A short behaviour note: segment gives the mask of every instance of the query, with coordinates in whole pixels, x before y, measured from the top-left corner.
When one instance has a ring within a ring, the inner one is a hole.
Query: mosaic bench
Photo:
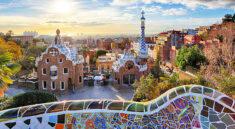
[[[178,128],[183,129],[201,128],[206,129],[235,129],[235,100],[217,91],[207,87],[196,85],[185,85],[170,90],[158,97],[158,98],[148,102],[117,101],[111,100],[95,100],[73,101],[64,101],[33,105],[0,111],[0,129],[152,129],[156,128],[163,129],[174,129]]]

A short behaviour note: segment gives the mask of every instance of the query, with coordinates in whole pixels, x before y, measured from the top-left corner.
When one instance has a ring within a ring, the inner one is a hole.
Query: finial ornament
[[[61,44],[60,31],[58,28],[56,31],[57,36],[56,34],[55,38],[55,42],[56,46],[58,43],[60,45]]]
[[[145,14],[144,10],[142,10],[141,13],[143,16]]]
[[[145,20],[144,14],[145,14],[144,10],[142,10],[141,13],[142,15],[141,20]]]
[[[60,35],[60,30],[58,28],[56,31],[57,36],[58,35]]]

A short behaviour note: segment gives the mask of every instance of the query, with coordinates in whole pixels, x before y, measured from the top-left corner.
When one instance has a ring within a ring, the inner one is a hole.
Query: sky
[[[8,30],[12,30],[16,34],[21,34],[25,31],[36,31],[43,35],[54,35],[57,28],[60,28],[62,34],[71,35],[78,35],[85,34],[83,35],[110,34],[114,35],[117,34],[140,34],[140,22],[141,10],[145,10],[146,26],[146,34],[154,34],[173,29],[177,30],[197,27],[221,22],[221,18],[226,14],[233,14],[235,11],[235,4],[234,0],[0,0],[0,32],[6,33]]]

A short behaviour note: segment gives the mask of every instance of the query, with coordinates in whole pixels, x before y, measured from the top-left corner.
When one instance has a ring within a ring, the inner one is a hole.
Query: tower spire
[[[145,23],[144,10],[142,10],[141,13],[142,14],[141,21],[141,36],[140,45],[139,56],[143,58],[147,58],[148,57],[146,45],[145,40]]]

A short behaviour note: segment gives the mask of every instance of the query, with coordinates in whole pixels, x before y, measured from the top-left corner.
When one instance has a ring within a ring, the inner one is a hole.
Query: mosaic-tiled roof
[[[37,66],[39,61],[40,61],[43,59],[43,55],[47,54],[49,49],[52,48],[54,48],[58,50],[59,52],[59,54],[64,54],[66,58],[66,60],[69,60],[73,62],[73,65],[80,64],[78,63],[83,63],[84,61],[84,59],[82,58],[78,58],[78,56],[77,49],[75,47],[71,49],[69,48],[64,44],[56,44],[58,45],[53,44],[49,46],[48,46],[45,52],[43,52],[39,58],[37,58],[35,66],[36,65]]]
[[[147,69],[147,64],[143,65],[138,65],[137,63],[137,59],[133,57],[130,50],[125,51],[127,50],[125,50],[124,55],[116,61],[113,63],[112,67],[115,72],[119,72],[119,70],[120,68],[125,66],[126,62],[131,61],[135,64],[134,65],[138,67],[139,69],[139,71],[146,71]]]

